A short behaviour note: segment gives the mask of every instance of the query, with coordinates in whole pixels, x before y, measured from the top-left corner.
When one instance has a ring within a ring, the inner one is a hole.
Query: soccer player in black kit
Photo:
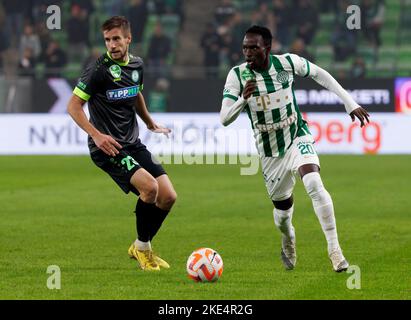
[[[139,196],[135,209],[136,219],[137,239],[131,245],[128,251],[129,256],[138,261],[141,268],[148,271],[158,271],[162,268],[170,268],[169,264],[154,253],[151,247],[151,242],[176,200],[177,195],[169,178],[163,168],[140,141],[136,113],[144,122],[149,130],[158,133],[168,134],[171,130],[158,125],[152,119],[147,109],[144,98],[141,92],[143,88],[143,62],[141,58],[131,55],[128,51],[131,40],[130,24],[124,17],[115,16],[104,22],[102,29],[107,52],[85,70],[74,90],[67,108],[68,112],[74,120],[88,135],[88,144],[92,160],[100,168],[110,175],[125,193],[133,192]],[[88,102],[90,117],[89,121],[83,110],[84,102]]]

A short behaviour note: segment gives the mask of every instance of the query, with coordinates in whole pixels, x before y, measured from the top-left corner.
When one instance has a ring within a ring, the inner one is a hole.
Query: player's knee
[[[329,195],[323,184],[320,174],[317,172],[312,172],[303,176],[302,180],[307,193],[312,199],[316,201],[327,202],[329,197]]]
[[[160,195],[159,194],[158,200],[160,208],[164,209],[165,210],[170,210],[172,206],[173,206],[177,199],[177,194],[174,190],[170,190],[165,193],[166,194]]]
[[[143,201],[148,203],[152,203],[156,202],[157,197],[158,193],[158,184],[156,180],[154,178],[153,181],[151,181],[144,186],[140,191],[140,197],[141,195]]]

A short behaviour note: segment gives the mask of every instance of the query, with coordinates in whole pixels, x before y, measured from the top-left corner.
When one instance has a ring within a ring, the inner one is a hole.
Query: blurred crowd
[[[11,69],[21,75],[32,76],[36,75],[36,65],[41,64],[49,77],[60,76],[63,69],[69,62],[83,62],[84,66],[98,57],[104,44],[102,37],[92,39],[93,32],[89,32],[91,27],[98,31],[105,18],[115,15],[124,15],[132,22],[133,50],[140,49],[147,20],[149,13],[159,16],[171,14],[178,16],[181,24],[184,18],[184,13],[182,7],[182,0],[107,0],[103,1],[83,0],[0,0],[0,35],[2,40],[0,44],[0,69]],[[151,57],[148,62],[154,66],[161,66],[171,51],[170,40],[163,32],[162,24],[158,22],[154,29],[152,37],[148,40],[147,57]],[[49,30],[46,25],[47,18],[51,15],[46,12],[49,5],[56,5],[61,8],[62,20],[62,30]]]
[[[365,62],[357,52],[357,46],[360,38],[364,38],[368,45],[377,49],[381,44],[380,32],[384,17],[385,0],[262,0],[248,1],[220,0],[220,4],[215,9],[213,22],[209,23],[201,37],[201,45],[204,55],[204,66],[211,67],[207,73],[208,77],[219,77],[219,70],[224,70],[243,61],[241,49],[245,30],[250,26],[255,24],[267,26],[273,34],[272,53],[277,54],[288,52],[295,53],[315,63],[316,57],[309,49],[320,27],[320,14],[327,13],[334,15],[333,30],[327,44],[333,46],[334,60],[338,62],[353,58],[352,74],[357,77],[362,77],[365,73]],[[347,16],[347,7],[352,4],[361,5],[361,30],[349,30],[346,25]],[[248,6],[243,4],[252,3]]]
[[[70,62],[82,61],[83,67],[98,57],[104,44],[101,37],[93,36],[98,33],[102,19],[115,15],[124,15],[132,21],[133,46],[131,51],[142,56],[157,76],[161,78],[167,77],[169,64],[166,62],[175,49],[172,38],[168,34],[168,27],[162,24],[161,19],[157,21],[149,38],[145,39],[144,34],[150,13],[162,18],[168,15],[177,16],[181,27],[185,20],[183,0],[103,0],[0,0],[0,69],[13,69],[22,75],[33,76],[38,74],[36,67],[40,64],[44,69],[47,76],[60,76],[63,68]],[[352,75],[358,77],[365,76],[365,64],[357,49],[360,39],[373,48],[378,48],[381,44],[380,32],[384,21],[385,0],[219,0],[219,4],[215,7],[213,16],[198,40],[204,54],[203,66],[207,68],[207,76],[212,78],[221,76],[228,68],[242,61],[242,43],[244,32],[250,25],[257,24],[267,26],[273,33],[272,52],[276,54],[287,52],[295,53],[316,63],[315,40],[318,30],[323,29],[320,17],[323,13],[334,16],[327,45],[332,46],[334,62],[343,62],[349,59],[353,61]],[[62,10],[63,30],[50,30],[46,28],[47,8],[51,5],[58,5]],[[347,15],[346,7],[352,4],[361,5],[361,30],[349,30],[346,25]],[[145,49],[142,53],[142,41],[145,40]]]

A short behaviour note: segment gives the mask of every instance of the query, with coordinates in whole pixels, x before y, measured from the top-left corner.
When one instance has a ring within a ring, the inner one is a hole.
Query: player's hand
[[[154,123],[151,125],[146,127],[151,131],[157,133],[163,133],[168,139],[169,135],[167,134],[171,133],[171,129],[165,127]]]
[[[366,125],[365,120],[368,124],[369,122],[369,115],[367,111],[364,108],[360,107],[352,111],[350,114],[353,123],[355,120],[355,118],[358,118],[361,124],[360,123],[360,127],[362,127]]]
[[[247,81],[243,91],[243,97],[244,99],[248,99],[255,91],[257,87],[257,84],[255,79],[252,79]]]
[[[110,156],[116,156],[119,152],[118,150],[122,148],[122,146],[113,138],[111,136],[100,133],[100,134],[96,135],[93,139],[97,147],[105,153]]]

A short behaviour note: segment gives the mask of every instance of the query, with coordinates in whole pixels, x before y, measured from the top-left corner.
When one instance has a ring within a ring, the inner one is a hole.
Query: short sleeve
[[[73,93],[82,99],[86,101],[88,101],[90,98],[95,92],[95,88],[97,87],[97,78],[96,73],[97,75],[96,65],[97,64],[93,63],[89,65],[81,76],[76,86],[73,91]]]
[[[224,88],[223,94],[223,98],[228,98],[233,100],[236,101],[241,94],[241,84],[238,73],[233,69],[231,69],[227,76],[226,82]]]
[[[302,77],[306,77],[310,76],[310,62],[304,58],[299,56],[295,54],[290,54],[290,57],[294,66],[294,73]]]

